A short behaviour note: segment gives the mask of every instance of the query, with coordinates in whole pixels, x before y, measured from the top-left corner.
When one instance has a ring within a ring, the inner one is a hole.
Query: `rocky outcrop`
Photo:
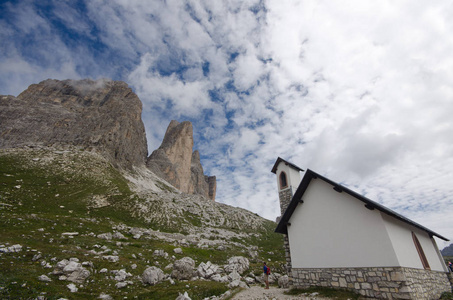
[[[105,80],[66,80],[62,81],[48,79],[37,84],[33,84],[18,96],[0,96],[0,148],[41,147],[69,148],[74,146],[83,150],[94,150],[110,161],[114,166],[126,169],[147,164],[149,169],[184,193],[201,195],[215,201],[216,187],[216,176],[205,176],[198,151],[192,152],[193,144],[193,128],[190,122],[171,121],[161,146],[147,159],[147,144],[144,125],[141,118],[142,102],[125,82]]]
[[[189,280],[193,277],[195,273],[194,272],[195,262],[192,258],[188,257],[183,257],[182,259],[178,260],[175,261],[173,265],[173,270],[171,276],[179,280]]]
[[[9,96],[0,96],[0,148],[16,148],[26,146],[52,146],[63,147],[67,145],[76,146],[86,150],[96,150],[109,160],[113,165],[128,169],[134,166],[144,165],[147,154],[147,145],[144,126],[141,119],[142,103],[135,93],[124,82],[103,80],[66,80],[62,81],[49,79],[31,86],[17,97]]]
[[[205,176],[201,165],[199,152],[196,150],[192,153],[193,145],[193,130],[191,122],[187,121],[180,123],[174,120],[172,120],[168,127],[161,145],[158,149],[153,152],[147,160],[147,166],[157,175],[163,178],[184,193],[193,194],[199,194],[215,201],[216,185],[216,180],[215,176]]]

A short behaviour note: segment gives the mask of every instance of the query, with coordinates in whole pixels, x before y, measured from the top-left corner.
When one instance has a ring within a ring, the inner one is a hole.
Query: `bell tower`
[[[279,196],[281,215],[283,215],[300,183],[301,179],[300,172],[303,172],[304,170],[293,164],[286,161],[279,157],[278,158],[273,167],[271,172],[277,175],[277,184]]]
[[[281,214],[277,219],[277,224],[285,212],[290,202],[300,183],[301,179],[300,172],[303,172],[304,170],[291,163],[288,162],[279,157],[278,157],[271,171],[272,173],[276,174]],[[284,236],[284,243],[286,262],[286,266],[288,275],[292,274],[292,266],[290,249],[288,236],[286,233]]]

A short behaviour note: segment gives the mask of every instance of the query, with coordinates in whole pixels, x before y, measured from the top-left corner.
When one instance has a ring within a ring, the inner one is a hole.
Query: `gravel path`
[[[318,300],[325,299],[329,299],[313,295],[314,296],[307,295],[303,295],[293,296],[282,294],[289,289],[284,289],[275,287],[271,287],[267,290],[260,286],[251,286],[250,288],[242,291],[235,295],[232,299],[237,300],[268,300],[295,299],[303,300],[314,299]]]

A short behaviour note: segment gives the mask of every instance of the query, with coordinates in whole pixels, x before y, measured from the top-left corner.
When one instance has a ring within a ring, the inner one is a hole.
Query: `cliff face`
[[[203,170],[200,160],[200,156],[197,150],[192,153],[193,145],[193,131],[192,124],[187,121],[180,123],[174,120],[169,125],[162,143],[160,147],[151,154],[147,161],[147,166],[157,175],[163,178],[183,192],[191,194],[199,194],[215,201],[216,181],[215,176],[205,176]]]
[[[142,105],[141,101],[124,82],[100,80],[96,81],[88,80],[67,80],[63,81],[53,80],[47,80],[37,84],[33,84],[16,98],[12,96],[0,96],[0,103],[0,148],[12,148],[35,145],[64,147],[66,145],[80,146],[84,149],[90,149],[94,148],[111,161],[114,165],[128,169],[135,165],[144,165],[147,154],[147,144],[144,126],[141,119]]]
[[[161,146],[147,159],[147,144],[144,126],[141,118],[142,104],[139,98],[124,82],[104,80],[68,80],[62,81],[49,79],[37,84],[32,85],[18,96],[0,96],[0,148],[17,148],[27,146],[46,146],[62,148],[69,146],[75,146],[85,150],[96,150],[117,167],[125,169],[147,165],[156,175],[166,180],[182,192],[190,194],[199,194],[213,200],[215,199],[216,182],[215,177],[204,176],[198,151],[192,153],[193,143],[193,130],[191,122],[171,121]]]

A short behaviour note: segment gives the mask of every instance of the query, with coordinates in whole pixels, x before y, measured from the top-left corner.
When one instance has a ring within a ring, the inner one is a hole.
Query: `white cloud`
[[[273,220],[279,213],[275,177],[269,172],[278,155],[304,168],[308,167],[335,180],[340,181],[444,235],[453,238],[453,221],[444,216],[452,211],[451,188],[453,161],[453,123],[450,113],[453,109],[453,39],[449,36],[453,29],[452,8],[448,1],[425,4],[420,2],[384,1],[373,3],[362,1],[333,2],[313,1],[181,1],[152,2],[141,0],[87,1],[88,15],[77,25],[78,10],[69,8],[63,9],[69,2],[59,5],[54,13],[68,28],[102,42],[107,58],[91,53],[89,47],[70,48],[55,32],[48,20],[35,12],[30,2],[26,2],[18,15],[16,25],[6,24],[2,37],[12,40],[15,30],[34,34],[42,39],[38,53],[48,63],[44,67],[33,63],[15,43],[0,58],[0,65],[12,90],[39,81],[42,74],[49,77],[76,77],[93,65],[93,76],[126,78],[144,103],[143,117],[151,150],[158,148],[170,119],[192,119],[204,169],[218,178],[217,201],[244,207]],[[54,42],[59,60],[53,60],[49,40]]]

